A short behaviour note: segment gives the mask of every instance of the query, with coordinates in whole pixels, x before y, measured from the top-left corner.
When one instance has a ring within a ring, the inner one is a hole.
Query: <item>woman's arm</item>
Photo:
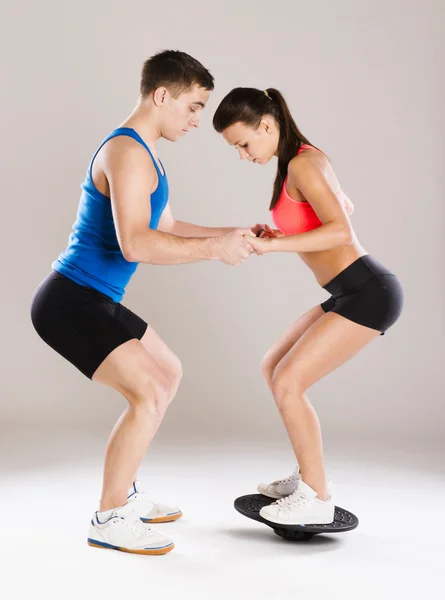
[[[354,233],[348,217],[347,209],[343,206],[326,178],[323,166],[323,157],[306,156],[303,154],[290,161],[288,172],[288,181],[301,192],[305,199],[309,202],[322,223],[320,227],[304,233],[280,237],[258,238],[249,240],[259,255],[268,252],[309,252],[320,251],[351,244],[354,240]]]

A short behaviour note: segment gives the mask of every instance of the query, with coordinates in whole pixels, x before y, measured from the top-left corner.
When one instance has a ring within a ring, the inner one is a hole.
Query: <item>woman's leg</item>
[[[350,359],[360,350],[376,337],[380,335],[380,332],[355,323],[335,313],[330,312],[324,314],[309,327],[276,366],[273,372],[271,383],[272,392],[291,441],[300,469],[302,480],[313,489],[321,500],[327,500],[327,489],[324,467],[321,430],[317,415],[305,394],[306,390],[315,383]]]
[[[177,390],[181,374],[179,360],[165,363],[164,370],[159,367],[162,362],[156,351],[156,343],[152,348],[147,338],[143,342],[133,339],[116,348],[102,363],[93,375],[93,380],[113,388],[123,394],[129,405],[116,424],[111,433],[106,450],[102,496],[100,506],[100,512],[124,505],[127,501],[127,492],[133,481],[139,465],[160,424],[167,408]]]
[[[297,321],[293,323],[269,350],[264,357],[261,365],[264,378],[268,387],[272,392],[272,381],[273,373],[277,365],[290,350],[307,329],[321,317],[326,314],[319,304],[302,315]]]

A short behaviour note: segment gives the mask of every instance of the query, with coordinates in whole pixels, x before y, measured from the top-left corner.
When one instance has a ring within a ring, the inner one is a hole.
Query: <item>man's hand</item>
[[[275,237],[279,236],[263,236],[257,237],[251,238],[253,237],[248,237],[248,242],[251,246],[256,254],[260,256],[264,254],[272,251],[272,244]]]
[[[255,239],[255,235],[251,229],[245,229],[239,228],[212,239],[215,245],[217,258],[226,264],[235,266],[239,265],[255,251],[249,241]]]

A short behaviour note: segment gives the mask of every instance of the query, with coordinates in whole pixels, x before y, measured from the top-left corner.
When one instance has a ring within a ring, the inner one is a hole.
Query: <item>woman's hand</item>
[[[257,224],[251,228],[252,232],[258,237],[265,238],[271,238],[282,237],[285,235],[279,230],[274,230],[270,228],[267,224]]]
[[[245,235],[244,238],[252,247],[256,254],[260,256],[268,252],[272,252],[272,244],[274,240],[275,236],[254,237]]]

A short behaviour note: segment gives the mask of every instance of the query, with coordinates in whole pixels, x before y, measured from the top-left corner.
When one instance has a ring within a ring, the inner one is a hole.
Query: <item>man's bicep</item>
[[[106,173],[110,188],[111,207],[118,240],[122,251],[124,255],[131,253],[131,246],[135,236],[149,227],[151,216],[150,196],[156,184],[157,175],[152,163],[146,160],[145,156],[137,149],[130,148],[125,152],[110,156],[108,167]]]

